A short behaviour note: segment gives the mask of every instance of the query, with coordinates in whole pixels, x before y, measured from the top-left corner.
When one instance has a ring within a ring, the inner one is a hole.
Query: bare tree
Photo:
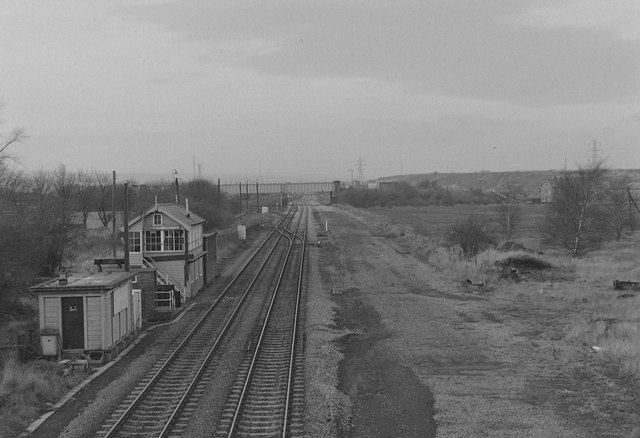
[[[53,173],[53,186],[57,194],[58,202],[58,211],[61,225],[69,225],[71,218],[71,211],[73,198],[77,191],[78,186],[77,181],[77,177],[73,172],[68,172],[65,165],[60,165]]]
[[[59,240],[57,236],[59,232],[58,221],[54,197],[55,191],[53,187],[53,177],[52,173],[44,170],[39,170],[32,177],[31,183],[35,204],[34,218],[33,219],[36,238],[35,241],[36,249],[40,258],[37,263],[38,265],[39,275],[51,275],[55,274],[55,269],[60,265],[60,252],[56,249]]]
[[[640,214],[640,208],[631,193],[631,189],[628,185],[627,189],[627,197],[629,205],[628,210],[629,208],[629,215],[628,224],[631,231],[635,231],[634,208]]]
[[[111,206],[111,194],[113,189],[112,184],[112,178],[110,174],[106,172],[95,172],[95,181],[96,181],[99,193],[97,209],[98,211],[98,215],[103,226],[107,229],[113,217]]]
[[[25,132],[23,128],[14,128],[10,133],[6,135],[0,134],[0,165],[9,157],[7,155],[3,155],[8,147],[13,144],[20,142],[26,138]],[[4,102],[0,100],[0,108],[4,107]],[[2,122],[0,119],[0,123]]]
[[[38,213],[41,213],[46,206],[47,202],[52,190],[52,180],[51,176],[48,172],[43,170],[38,170],[34,175],[32,179],[32,189],[37,201]]]
[[[575,257],[595,248],[601,243],[603,236],[603,218],[601,204],[603,197],[603,183],[607,171],[602,160],[598,160],[579,167],[577,171],[572,172],[566,171],[558,179],[553,201],[551,202],[547,213],[545,234],[549,243],[567,249],[571,255]]]
[[[31,182],[22,172],[14,172],[8,172],[2,182],[2,191],[15,209],[17,215],[23,214],[27,204],[26,199],[32,187]]]
[[[606,222],[615,236],[616,240],[620,240],[625,227],[629,226],[630,203],[628,197],[628,180],[625,178],[618,178],[609,180],[609,186],[604,196],[603,203],[606,213],[604,217]]]
[[[52,173],[52,185],[57,195],[55,199],[56,225],[53,235],[53,243],[51,247],[52,253],[51,263],[57,262],[58,265],[62,262],[68,245],[71,239],[70,234],[70,227],[72,224],[72,213],[74,196],[77,192],[77,177],[73,172],[68,172],[65,165],[61,165]]]
[[[25,131],[21,128],[16,128],[6,135],[0,132],[0,186],[4,186],[14,175],[7,163],[11,157],[11,156],[5,153],[6,149],[12,144],[20,142],[26,138]],[[0,108],[4,107],[4,102],[0,101]],[[3,122],[0,119],[0,124]]]
[[[26,137],[24,129],[18,128],[13,130],[10,134],[3,138],[0,144],[0,153],[1,154],[12,144],[22,141]],[[0,155],[1,159],[3,157]]]
[[[86,228],[88,216],[94,204],[96,189],[96,182],[94,177],[91,173],[81,170],[77,174],[77,185],[76,196],[79,209],[82,215],[84,227]]]
[[[497,221],[507,242],[510,241],[516,233],[522,221],[522,211],[521,204],[522,191],[519,187],[509,184],[504,190],[496,191],[494,192],[502,199],[501,203],[497,204],[495,211],[497,215]]]

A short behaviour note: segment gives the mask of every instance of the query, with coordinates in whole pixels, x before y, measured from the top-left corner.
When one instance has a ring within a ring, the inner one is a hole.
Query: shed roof
[[[67,277],[67,284],[61,284],[58,278],[51,279],[30,288],[34,292],[76,292],[88,290],[92,291],[103,290],[111,290],[125,283],[133,278],[137,273],[137,271],[125,272],[127,271],[116,271],[112,272],[98,272],[83,276],[73,274]]]
[[[180,204],[172,203],[159,203],[151,206],[141,215],[133,219],[129,222],[129,226],[131,226],[151,213],[158,211],[167,215],[181,224],[189,227],[204,223],[206,220],[195,213],[187,211],[186,207]]]

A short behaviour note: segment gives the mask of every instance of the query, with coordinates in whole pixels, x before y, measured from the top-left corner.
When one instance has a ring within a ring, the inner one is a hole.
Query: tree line
[[[563,171],[552,183],[552,198],[546,209],[545,218],[541,226],[540,233],[545,244],[563,250],[573,257],[578,257],[599,248],[606,240],[621,240],[627,231],[631,232],[635,230],[634,215],[640,211],[631,191],[629,179],[623,178],[611,178],[603,160],[593,160],[573,171]],[[490,230],[486,221],[476,216],[470,216],[465,220],[452,225],[448,238],[449,243],[460,245],[467,255],[475,255],[481,250],[496,244],[497,238]],[[495,209],[498,224],[504,240],[508,242],[516,235],[521,224],[526,219],[522,215],[520,196],[518,190],[508,189],[501,196],[501,201]]]
[[[574,170],[563,170],[554,180],[552,201],[547,205],[544,219],[539,231],[543,241],[547,246],[559,248],[575,258],[598,248],[605,240],[621,240],[627,232],[635,229],[634,217],[640,210],[633,196],[628,178],[611,178],[603,160],[592,160]],[[459,245],[467,256],[473,256],[482,250],[496,245],[498,241],[509,242],[516,237],[524,221],[521,205],[525,202],[525,192],[515,185],[508,185],[499,191],[483,192],[479,189],[466,191],[449,191],[437,185],[435,181],[423,180],[417,187],[401,182],[384,189],[350,189],[341,194],[341,201],[357,207],[384,207],[413,205],[493,204],[493,220],[473,214],[451,225],[446,241],[452,245]]]
[[[448,206],[459,204],[488,204],[498,202],[500,198],[494,193],[487,193],[477,189],[465,191],[453,191],[441,186],[435,181],[423,180],[416,187],[406,182],[398,182],[379,189],[372,189],[353,187],[339,193],[338,201],[360,208],[383,207],[440,205]]]
[[[14,300],[40,278],[52,276],[56,274],[75,239],[80,238],[86,227],[91,212],[96,212],[102,226],[106,229],[111,229],[115,221],[113,207],[115,199],[116,211],[122,212],[124,203],[123,182],[118,180],[114,190],[113,173],[94,171],[71,171],[62,165],[52,171],[40,170],[31,174],[15,170],[9,159],[0,157],[0,263],[0,301]],[[185,198],[189,199],[190,209],[207,220],[207,229],[227,226],[241,210],[240,201],[218,192],[217,185],[207,180],[195,180],[179,185],[172,181],[159,181],[147,184],[140,184],[135,181],[128,181],[129,217],[132,218],[140,214],[155,202],[175,202],[178,193],[183,203]],[[116,223],[118,233],[122,223]]]

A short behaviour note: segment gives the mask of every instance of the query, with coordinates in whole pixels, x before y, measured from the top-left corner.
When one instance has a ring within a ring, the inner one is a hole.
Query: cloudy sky
[[[236,176],[317,180],[348,179],[362,157],[366,178],[408,173],[554,169],[585,162],[591,140],[596,139],[611,168],[640,168],[640,0],[433,0],[349,1],[343,0],[197,1],[65,0],[55,1],[3,0],[0,15],[0,96],[3,101],[1,133],[16,126],[25,128],[30,138],[9,150],[25,170],[49,169],[65,163],[69,168],[170,175],[175,168],[184,178],[194,177],[194,159],[203,175],[232,179]]]

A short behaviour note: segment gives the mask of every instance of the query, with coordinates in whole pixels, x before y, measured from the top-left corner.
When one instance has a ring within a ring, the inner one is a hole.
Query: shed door
[[[62,313],[62,329],[63,349],[84,349],[84,322],[83,297],[61,297]]]

